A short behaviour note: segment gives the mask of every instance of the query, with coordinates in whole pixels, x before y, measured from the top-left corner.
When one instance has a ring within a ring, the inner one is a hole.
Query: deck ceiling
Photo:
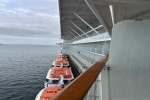
[[[93,28],[96,28],[98,24],[98,26],[103,25],[103,29],[105,29],[111,36],[111,31],[114,23],[115,24],[123,20],[136,19],[150,19],[150,1],[148,0],[105,0],[59,0],[60,17],[61,33],[61,38],[65,40],[72,40],[76,38],[80,39],[88,37],[85,33]],[[85,21],[84,23],[80,18],[81,18]],[[89,24],[88,26],[85,22],[87,22]],[[111,11],[110,8],[110,4],[111,6]],[[91,27],[89,27],[90,24]],[[96,26],[95,24],[96,22]]]

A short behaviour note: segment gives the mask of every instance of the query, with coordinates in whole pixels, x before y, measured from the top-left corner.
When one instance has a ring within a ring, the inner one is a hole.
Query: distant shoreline
[[[60,47],[60,45],[39,45],[35,44],[37,45],[31,44],[0,44],[0,45],[13,46],[56,46]]]

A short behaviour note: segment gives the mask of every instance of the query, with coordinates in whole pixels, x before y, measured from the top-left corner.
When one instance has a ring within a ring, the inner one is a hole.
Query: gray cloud
[[[30,44],[39,44],[39,41],[41,45],[43,41],[43,44],[51,44],[49,43],[55,44],[55,42],[58,42],[60,34],[59,15],[58,5],[58,1],[56,0],[0,0],[0,42],[8,44],[10,43],[19,44],[17,43]]]

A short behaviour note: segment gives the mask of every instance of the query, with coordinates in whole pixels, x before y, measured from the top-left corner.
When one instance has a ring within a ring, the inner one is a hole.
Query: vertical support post
[[[101,100],[109,100],[109,94],[108,81],[108,70],[106,65],[101,72],[101,83],[102,87],[101,85],[102,89],[101,93],[102,91],[102,95]]]

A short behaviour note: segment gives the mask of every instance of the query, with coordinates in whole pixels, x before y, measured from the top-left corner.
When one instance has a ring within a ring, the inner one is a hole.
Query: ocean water
[[[51,69],[51,65],[54,60],[59,52],[60,52],[61,48],[60,46],[44,46],[36,45],[38,46],[24,45],[0,45],[0,100],[34,100],[36,96],[41,89],[43,89],[43,82],[50,67]]]

